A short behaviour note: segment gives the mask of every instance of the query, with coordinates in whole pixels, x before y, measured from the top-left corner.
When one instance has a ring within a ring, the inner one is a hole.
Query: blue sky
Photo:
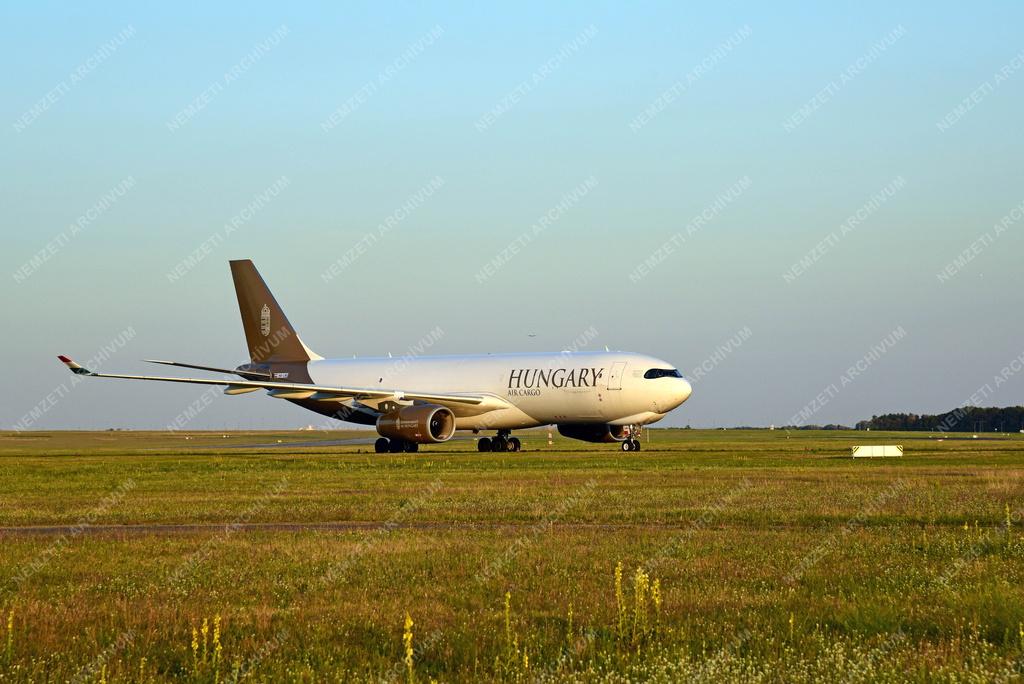
[[[988,384],[984,405],[1023,403],[1022,250],[1024,55],[1024,6],[1007,2],[976,5],[851,3],[819,8],[738,3],[688,8],[674,3],[507,6],[380,4],[245,7],[19,4],[0,9],[7,69],[0,107],[3,295],[10,330],[3,340],[7,390],[0,401],[0,426],[14,426],[36,407],[30,428],[163,427],[198,397],[194,388],[95,381],[68,388],[58,352],[89,360],[120,337],[124,343],[101,365],[108,371],[148,371],[141,358],[167,358],[218,365],[243,362],[244,346],[226,261],[252,257],[309,346],[326,356],[402,354],[439,326],[438,353],[561,349],[593,327],[593,346],[642,351],[670,360],[687,375],[704,366],[693,396],[666,425],[781,424],[810,409],[806,423],[852,422],[885,411],[939,412],[962,404]],[[297,426],[314,418],[284,402],[218,396],[189,425],[196,428]],[[402,216],[334,278],[320,276],[389,218]],[[207,252],[177,280],[168,274],[206,244]],[[562,198],[589,180],[594,187],[567,205]],[[726,202],[719,198],[744,178],[746,187]],[[434,178],[443,181],[428,197],[422,191]],[[871,204],[895,180],[899,188]]]

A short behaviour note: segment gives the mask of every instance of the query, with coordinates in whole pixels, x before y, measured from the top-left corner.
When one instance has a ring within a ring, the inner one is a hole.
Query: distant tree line
[[[814,424],[807,424],[803,425],[784,425],[777,429],[784,430],[809,430],[813,431],[828,430],[849,430],[854,429],[848,426],[839,424],[828,424],[824,425]]]
[[[945,413],[936,415],[904,413],[893,413],[873,417],[869,420],[860,421],[856,425],[857,430],[898,430],[954,432],[1015,432],[1024,429],[1024,406],[998,408],[992,407],[987,408],[967,406]]]

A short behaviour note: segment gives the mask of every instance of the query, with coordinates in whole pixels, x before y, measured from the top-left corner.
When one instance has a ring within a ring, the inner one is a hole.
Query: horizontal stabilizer
[[[247,376],[271,377],[269,373],[248,370],[240,372],[238,369],[227,369],[172,361],[148,359],[144,359],[143,361],[150,363],[201,370],[231,374],[241,374]]]

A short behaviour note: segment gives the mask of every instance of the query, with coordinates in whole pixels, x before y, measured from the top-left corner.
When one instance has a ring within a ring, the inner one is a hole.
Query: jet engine
[[[626,426],[603,424],[558,424],[557,428],[560,434],[566,437],[588,442],[623,442],[627,437],[627,430]]]
[[[451,410],[445,407],[431,404],[423,404],[403,407],[382,415],[377,419],[376,428],[379,434],[390,439],[424,444],[444,442],[451,438],[455,430],[455,417]]]

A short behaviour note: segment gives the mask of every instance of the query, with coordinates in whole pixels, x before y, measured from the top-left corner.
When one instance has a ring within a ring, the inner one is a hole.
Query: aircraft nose
[[[667,395],[664,400],[668,410],[677,407],[686,401],[692,393],[692,388],[689,382],[683,378],[672,378],[671,386],[667,388]]]
[[[686,401],[690,396],[692,392],[692,387],[688,381],[683,378],[679,378],[678,382],[679,386],[677,390],[679,403],[680,404]]]

